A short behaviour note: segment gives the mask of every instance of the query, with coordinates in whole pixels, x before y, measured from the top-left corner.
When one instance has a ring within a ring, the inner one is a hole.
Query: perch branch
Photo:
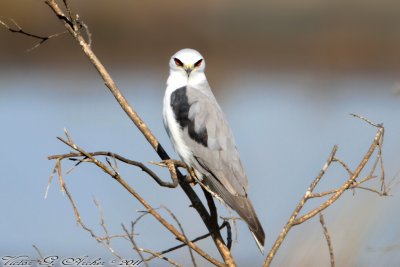
[[[69,140],[65,140],[62,138],[57,138],[62,142],[70,147],[86,156],[93,163],[103,170],[104,172],[112,177],[120,184],[133,196],[145,207],[147,211],[167,229],[179,240],[184,243],[186,243],[189,247],[195,251],[201,256],[213,264],[217,266],[223,266],[225,265],[209,255],[192,242],[188,242],[183,234],[178,231],[174,226],[170,224],[145,200],[116,172],[110,169],[104,164],[94,157],[75,144],[70,137],[67,131],[64,132]]]
[[[45,2],[64,25],[65,27],[78,43],[88,58],[92,63],[102,78],[105,84],[108,88],[127,115],[141,132],[162,160],[168,160],[170,158],[164,149],[148,127],[135,111],[129,104],[113,80],[108,72],[92,50],[90,45],[83,37],[79,31],[75,29],[74,25],[68,19],[60,8],[55,0],[46,0]],[[209,224],[210,216],[199,198],[189,184],[184,181],[182,174],[177,170],[180,186],[191,201],[191,206],[194,207],[199,214],[209,231],[212,232],[212,229]],[[220,235],[215,235],[213,238],[215,244],[225,262],[229,266],[234,266],[236,265],[231,255],[229,250],[225,245]],[[128,188],[124,185],[126,189]]]
[[[128,159],[115,153],[104,151],[96,151],[98,152],[93,152],[87,153],[94,157],[97,156],[106,156],[111,157],[127,164],[139,167],[139,168],[150,176],[155,181],[161,186],[166,187],[173,188],[177,187],[178,183],[178,179],[173,179],[173,182],[166,182],[162,180],[159,176],[145,165],[143,163],[136,161]],[[77,160],[76,157],[84,157],[84,160],[88,159],[86,156],[81,153],[69,153],[67,154],[63,154],[48,156],[49,161],[50,160],[67,159],[73,160]]]

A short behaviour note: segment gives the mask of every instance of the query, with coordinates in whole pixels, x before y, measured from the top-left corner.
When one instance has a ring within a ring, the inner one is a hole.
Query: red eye
[[[184,64],[178,59],[176,58],[174,58],[174,61],[177,66],[182,67],[183,67]]]
[[[194,65],[195,67],[199,67],[201,64],[203,60],[204,59],[201,59],[197,61]]]

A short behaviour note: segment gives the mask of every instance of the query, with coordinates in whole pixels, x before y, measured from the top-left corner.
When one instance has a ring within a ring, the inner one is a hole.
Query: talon
[[[197,181],[190,175],[185,175],[185,182],[189,183],[191,186],[195,186],[197,183]]]

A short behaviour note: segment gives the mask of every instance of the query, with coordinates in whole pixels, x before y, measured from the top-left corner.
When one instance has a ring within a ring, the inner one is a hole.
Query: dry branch
[[[334,146],[325,164],[304,195],[298,204],[275,242],[269,252],[263,266],[269,267],[276,253],[292,227],[303,223],[318,214],[331,205],[347,190],[352,188],[356,188],[356,180],[372,156],[373,152],[378,148],[378,152],[377,159],[382,162],[381,146],[383,141],[384,129],[382,125],[373,123],[369,120],[361,116],[352,114],[352,115],[365,121],[378,129],[373,141],[370,147],[354,172],[351,171],[343,161],[336,159],[336,154],[338,147]],[[333,162],[338,162],[348,172],[349,177],[343,185],[339,189],[332,190],[327,193],[318,194],[313,192]],[[308,200],[316,197],[328,195],[329,194],[333,194],[330,198],[314,209],[307,213],[299,217],[301,211]],[[375,163],[372,169],[375,172]],[[384,185],[384,178],[381,178],[383,182]],[[384,168],[382,164],[380,168]]]
[[[324,235],[327,242],[330,257],[330,261],[331,267],[335,267],[335,262],[333,250],[333,246],[332,245],[330,236],[327,228],[325,222],[324,217],[322,213],[319,213],[319,219],[321,226],[322,226]]]
[[[108,72],[92,50],[90,45],[83,37],[73,21],[68,19],[55,0],[46,0],[45,2],[64,25],[67,30],[71,34],[81,47],[83,51],[99,73],[105,84],[108,88],[127,115],[141,132],[162,160],[169,160],[170,158],[166,152],[147,126],[132,107],[129,104],[113,80]],[[193,206],[199,214],[210,233],[215,231],[210,225],[210,216],[199,198],[191,187],[183,178],[182,174],[177,169],[179,184],[191,201],[191,206]],[[231,255],[229,250],[224,243],[220,233],[213,234],[213,240],[220,254],[228,266],[234,266],[236,265]],[[68,5],[65,5],[68,13],[70,13],[70,9]],[[122,185],[127,189],[128,189],[127,185]]]
[[[22,29],[22,28],[15,20],[11,19],[10,19],[16,28],[16,29],[13,28],[6,23],[0,20],[0,24],[8,30],[13,33],[17,33],[20,34],[33,38],[41,40],[38,43],[25,51],[29,52],[35,49],[41,45],[45,42],[51,39],[67,33],[67,31],[64,31],[59,33],[53,34],[49,36],[42,36],[30,33]]]
[[[127,236],[130,241],[132,245],[134,250],[137,251],[137,252],[139,256],[143,262],[143,264],[147,267],[149,267],[148,263],[146,262],[141,250],[138,246],[135,240],[134,239],[134,235],[133,228],[131,233],[130,234],[123,223],[122,226],[122,227]]]
[[[196,251],[200,255],[216,266],[236,266],[235,262],[230,253],[230,249],[232,242],[230,224],[226,221],[218,228],[218,216],[213,197],[207,191],[203,190],[207,201],[209,212],[205,207],[188,182],[194,182],[188,178],[193,177],[193,170],[187,168],[184,163],[171,160],[152,132],[129,104],[105,68],[93,52],[91,48],[91,34],[86,24],[81,21],[78,15],[71,12],[68,0],[63,0],[66,16],[55,0],[44,0],[64,26],[66,31],[48,36],[41,36],[25,32],[13,19],[12,21],[16,29],[1,21],[1,25],[11,32],[20,34],[41,40],[33,47],[29,51],[36,48],[48,40],[68,32],[73,36],[98,72],[106,85],[121,107],[147,140],[162,160],[161,166],[169,168],[172,182],[166,182],[162,180],[151,170],[141,162],[133,161],[111,152],[104,151],[89,153],[77,146],[66,131],[67,140],[58,138],[77,152],[66,154],[50,156],[49,159],[56,160],[56,164],[52,174],[49,179],[49,184],[56,173],[58,174],[61,190],[65,192],[73,208],[77,223],[99,242],[105,245],[113,254],[117,255],[110,245],[110,239],[119,237],[128,239],[145,263],[155,258],[160,258],[176,266],[181,265],[161,255],[188,245],[193,265],[196,266],[192,250]],[[105,237],[98,236],[82,222],[76,205],[63,179],[62,174],[61,162],[64,158],[78,161],[77,165],[83,162],[93,163],[117,181],[141,203],[146,209],[146,214],[150,214],[184,244],[159,252],[139,248],[134,239],[134,226],[144,215],[140,216],[132,225],[132,229],[129,233],[125,226],[122,226],[126,234],[110,236],[105,223],[100,205],[95,201],[96,206],[99,210],[101,219],[100,223],[105,233]],[[362,116],[351,114],[353,116],[361,119],[378,129],[372,144],[356,169],[352,171],[345,162],[336,157],[337,145],[333,148],[329,158],[300,201],[269,252],[263,266],[270,266],[273,258],[292,227],[303,223],[319,214],[325,237],[327,241],[331,259],[331,266],[335,265],[331,241],[321,212],[335,202],[348,189],[360,189],[370,191],[386,197],[390,187],[385,184],[385,173],[382,156],[382,146],[384,134],[384,129],[381,124],[377,124]],[[95,157],[98,156],[106,156],[140,168],[161,186],[173,188],[179,184],[202,219],[210,233],[190,241],[185,234],[181,225],[172,212],[167,209],[180,228],[180,232],[170,224],[131,187],[122,178],[110,161],[106,158],[109,168]],[[346,171],[349,176],[345,183],[338,188],[324,192],[317,193],[313,192],[330,166],[335,162],[341,165]],[[220,262],[209,255],[193,243],[211,235],[214,242],[225,263]],[[304,215],[299,215],[308,199],[330,196],[328,200]],[[378,165],[380,166],[380,176],[381,186],[380,190],[362,186],[366,182],[375,178],[375,171]],[[360,175],[376,150],[378,150],[376,159],[368,175],[360,180]],[[223,241],[220,231],[223,227],[227,227],[228,235],[227,246]],[[186,179],[181,173],[177,167],[186,168],[189,174]],[[153,256],[145,260],[141,252],[149,253]],[[87,40],[83,37],[82,32],[86,35]]]
[[[127,164],[139,167],[142,171],[148,174],[158,184],[163,187],[175,188],[178,184],[178,180],[171,176],[174,182],[168,182],[164,181],[154,172],[141,162],[136,161],[128,159],[122,156],[112,152],[104,151],[98,151],[96,152],[88,152],[88,154],[94,157],[97,156],[106,156],[111,157]],[[81,153],[70,153],[66,154],[63,154],[48,156],[48,160],[70,159],[71,160],[78,161],[77,165],[78,164],[87,161],[88,157]],[[78,157],[85,157],[81,160],[76,158]]]
[[[190,242],[186,235],[181,223],[180,222],[176,216],[170,209],[165,206],[161,206],[161,208],[165,209],[175,221],[178,225],[179,229],[180,227],[181,232],[184,236],[186,240],[186,242]],[[191,248],[188,246],[190,256],[194,267],[197,267],[197,265]]]
[[[63,138],[59,138],[62,142],[78,152],[86,156],[94,164],[101,168],[104,172],[112,177],[119,183],[133,196],[145,207],[147,211],[167,229],[179,240],[187,245],[201,256],[213,264],[217,266],[223,266],[225,265],[209,255],[192,242],[188,241],[182,233],[177,230],[174,226],[170,224],[143,198],[122,178],[119,173],[115,172],[107,167],[107,166],[75,144],[70,137],[67,131],[65,131],[68,140],[64,140]],[[57,160],[58,163],[61,160]]]

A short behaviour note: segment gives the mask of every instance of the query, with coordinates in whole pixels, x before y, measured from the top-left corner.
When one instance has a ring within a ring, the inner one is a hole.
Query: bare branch
[[[321,170],[308,189],[303,197],[300,201],[290,217],[268,254],[263,266],[265,267],[270,266],[271,262],[280,246],[290,230],[293,226],[295,220],[308,199],[308,197],[313,191],[333,161],[338,148],[335,144],[326,162]]]
[[[268,254],[263,266],[266,267],[270,266],[271,262],[280,246],[290,230],[294,226],[303,223],[318,214],[331,205],[343,194],[343,192],[351,188],[359,188],[356,180],[365,166],[369,161],[373,153],[377,148],[380,149],[380,145],[383,141],[384,129],[381,124],[376,124],[361,116],[352,114],[352,115],[361,119],[373,126],[378,128],[377,132],[371,145],[358,166],[354,172],[351,172],[347,165],[343,162],[335,157],[337,146],[334,146],[327,161],[302,198],[293,212],[271,249]],[[343,166],[349,174],[349,178],[347,180],[340,188],[322,193],[312,193],[328,169],[332,162],[337,162]],[[312,198],[319,197],[332,194],[332,196],[318,207],[299,217],[297,217],[307,201]],[[364,182],[372,178],[371,172],[363,182]],[[362,187],[359,189],[369,190],[369,189]],[[378,151],[378,157],[381,156]],[[376,170],[373,165],[373,170]]]
[[[165,257],[158,253],[147,249],[143,249],[139,248],[142,252],[145,252],[150,254],[154,257],[152,258],[158,258],[166,261],[172,265],[177,267],[181,267],[181,265],[174,261],[169,258]]]
[[[193,243],[187,241],[184,235],[177,230],[174,226],[170,224],[150,205],[117,173],[110,169],[104,164],[78,146],[74,143],[66,130],[65,130],[68,140],[67,141],[62,138],[57,138],[61,141],[73,149],[81,153],[91,160],[92,162],[100,168],[106,173],[112,177],[119,183],[133,196],[143,205],[152,216],[156,219],[167,229],[179,240],[187,244],[190,248],[194,250],[200,255],[204,258],[212,263],[217,266],[223,266],[225,265],[209,255]]]
[[[61,160],[57,160],[57,167],[59,173],[57,174],[59,175],[63,190],[66,194],[73,208],[74,213],[77,224],[81,226],[85,231],[89,232],[92,237],[98,242],[103,244],[113,255],[120,259],[122,259],[122,257],[115,252],[113,248],[108,244],[110,243],[105,243],[102,241],[109,239],[110,237],[103,238],[96,235],[94,231],[85,225],[81,219],[81,217],[76,204],[65,183],[63,180],[61,172],[61,167],[59,163],[58,162]]]
[[[55,167],[53,169],[52,173],[49,177],[47,186],[46,187],[45,194],[44,198],[46,199],[48,195],[48,192],[50,188],[50,186],[54,176],[57,172],[57,165],[55,165]]]
[[[165,209],[175,221],[180,229],[185,238],[186,242],[189,242],[189,240],[186,235],[182,226],[180,222],[176,216],[170,209],[165,206],[161,206],[161,208]],[[191,255],[191,261],[192,259],[193,266],[197,267],[197,265],[191,248],[188,246],[190,257]]]
[[[338,158],[334,158],[333,161],[337,162],[341,165],[342,165],[343,168],[347,171],[349,175],[353,175],[353,173],[347,165],[348,164],[345,164],[342,160]]]
[[[172,183],[168,182],[164,182],[159,176],[145,165],[142,163],[137,161],[131,160],[112,152],[102,151],[98,151],[96,152],[88,152],[88,154],[94,157],[97,156],[108,156],[130,165],[132,165],[138,167],[143,171],[149,175],[155,181],[161,186],[166,187],[172,188],[176,188],[178,184],[178,180],[176,179],[174,180],[172,176],[173,181]],[[57,159],[61,159],[78,160],[81,162],[87,162],[88,157],[87,157],[81,153],[69,153],[67,154],[63,154],[48,156],[49,161],[50,160]],[[74,159],[77,157],[84,157],[84,160]]]
[[[146,267],[149,267],[148,263],[146,262],[141,250],[138,246],[134,239],[134,235],[133,230],[130,234],[124,225],[123,223],[122,226],[122,227],[124,231],[127,235],[132,245],[134,250],[137,251],[138,254],[141,259]]]
[[[85,40],[79,31],[75,30],[73,25],[64,14],[55,0],[46,0],[45,2],[51,9],[54,13],[63,23],[65,27],[81,47],[83,51],[99,73],[105,84],[128,116],[141,132],[162,160],[168,160],[170,158],[164,149],[148,127],[135,111],[129,104],[103,65],[91,49],[90,45]],[[189,184],[185,182],[181,173],[177,171],[180,186],[191,201],[191,206],[195,208],[210,232],[213,230],[207,225],[210,216],[199,198]],[[219,240],[214,240],[215,243],[220,254],[228,265],[232,266],[236,265],[227,247]]]
[[[71,21],[73,22],[74,19],[72,15],[70,7],[69,2],[68,0],[63,0],[64,5],[67,11],[68,16]]]
[[[49,6],[52,11],[63,24],[66,29],[78,43],[88,58],[97,70],[108,88],[127,115],[141,132],[162,160],[170,160],[169,156],[144,122],[129,104],[126,99],[118,88],[108,72],[96,56],[91,49],[91,35],[89,29],[83,22],[79,22],[79,16],[74,17],[71,11],[68,0],[62,0],[67,11],[67,17],[64,13],[55,0],[44,0],[45,4]],[[210,216],[199,198],[178,170],[177,171],[178,182],[181,187],[191,202],[191,206],[196,209],[209,231],[213,230],[206,224],[209,222]],[[226,263],[230,266],[235,266],[234,260],[226,246],[219,240],[214,240],[218,250]],[[18,30],[14,30],[5,23],[1,21],[2,25],[12,32],[17,32],[41,40],[40,44],[51,38],[60,35],[58,34],[44,37],[28,33],[24,31],[16,24]],[[87,42],[80,31],[81,27],[85,28],[88,39]],[[94,163],[107,172],[99,162],[92,157]],[[118,174],[114,173],[111,175],[118,181]],[[123,186],[128,190],[127,184]]]
[[[57,171],[59,179],[60,186],[60,190],[61,192],[65,191],[63,178],[62,177],[61,164],[61,160],[57,160],[56,163]]]
[[[322,213],[319,213],[319,219],[321,226],[322,226],[324,235],[327,242],[328,247],[329,251],[331,267],[335,267],[335,261],[334,256],[333,249],[330,236],[324,220],[324,217]]]
[[[363,187],[360,185],[368,181],[377,177],[378,176],[368,176],[357,182],[353,182],[351,186],[350,185],[348,189],[345,190],[355,189],[359,189],[366,190],[376,193],[380,196],[386,196],[387,194],[387,192],[379,191],[372,189],[370,190],[369,188]],[[313,193],[308,195],[308,197],[309,199],[314,198],[318,198],[337,193],[340,189],[339,187],[339,189],[335,189],[324,192],[318,193]]]
[[[378,124],[373,122],[367,118],[357,114],[351,113],[349,114],[352,116],[358,118],[377,128],[383,128],[383,124]]]
[[[74,143],[66,130],[67,140],[59,139],[79,153],[50,156],[49,159],[56,159],[56,165],[50,178],[46,192],[46,196],[53,177],[57,171],[61,189],[66,193],[73,207],[77,223],[98,241],[105,245],[114,253],[110,245],[110,236],[104,221],[100,205],[95,201],[96,206],[99,210],[101,219],[101,225],[106,235],[104,238],[96,236],[94,232],[83,224],[75,203],[62,177],[61,161],[66,158],[78,161],[77,165],[83,162],[89,162],[95,164],[119,183],[139,201],[146,209],[146,214],[150,214],[181,241],[183,246],[188,246],[191,254],[193,264],[196,265],[192,251],[193,250],[216,266],[226,266],[207,254],[187,238],[179,222],[170,210],[166,208],[177,223],[181,232],[168,222],[131,187],[123,179],[108,159],[109,167],[95,157],[95,153],[111,153],[114,160],[118,157],[120,161],[139,167],[157,182],[160,186],[175,187],[179,184],[191,201],[191,206],[196,209],[210,233],[219,252],[227,266],[236,266],[235,262],[230,253],[230,249],[232,242],[230,224],[226,224],[228,232],[228,245],[225,245],[220,233],[221,227],[218,227],[218,216],[213,198],[207,191],[203,189],[209,208],[209,213],[205,207],[177,167],[185,167],[188,171],[188,177],[195,178],[193,170],[174,162],[170,158],[151,131],[126,100],[107,71],[91,49],[91,34],[87,25],[71,12],[69,0],[63,0],[67,15],[66,16],[55,0],[45,0],[45,2],[64,25],[67,31],[44,37],[26,32],[13,20],[11,20],[17,29],[11,27],[0,20],[0,24],[11,32],[28,36],[41,41],[28,51],[34,49],[46,41],[52,38],[68,32],[72,35],[99,73],[108,88],[127,115],[141,132],[169,170],[172,179],[171,183],[162,181],[158,176],[143,164],[139,162],[135,162],[109,152],[100,152],[88,153]],[[278,249],[292,227],[300,224],[319,214],[321,223],[330,249],[331,249],[330,239],[321,212],[332,204],[348,189],[357,189],[367,190],[382,195],[387,195],[385,180],[385,173],[382,156],[382,147],[384,132],[383,124],[377,124],[360,115],[350,114],[353,116],[363,120],[373,126],[379,128],[374,141],[355,171],[351,171],[343,161],[335,157],[337,146],[332,149],[331,155],[298,204],[267,256],[263,266],[269,266]],[[321,193],[313,193],[332,162],[337,162],[349,173],[349,178],[340,188]],[[313,210],[299,217],[301,211],[307,201],[312,198],[325,196],[330,195],[329,199]],[[380,169],[381,191],[359,185],[374,178],[375,169],[379,165]],[[138,247],[133,238],[133,229],[138,220],[132,225],[131,233],[123,226],[127,236],[113,236],[129,238],[136,251],[142,251],[164,259],[160,253],[150,251]],[[361,181],[357,180],[376,149],[378,149],[376,160],[368,176]],[[334,263],[332,251],[330,264]],[[75,157],[83,157],[83,159],[72,159]],[[86,33],[87,40],[82,36]],[[177,266],[168,259],[167,261]],[[139,254],[143,260],[143,255]]]
[[[182,244],[175,246],[157,253],[157,254],[162,255],[176,250],[186,246],[186,244]],[[211,236],[211,233],[208,233],[191,240],[191,242],[195,243],[196,242],[204,239]],[[230,226],[228,221],[224,221],[218,229],[219,231],[226,227],[230,229]],[[156,257],[151,257],[147,259],[145,260],[148,261],[149,261]],[[230,233],[230,230],[228,230],[228,233]]]
[[[339,189],[335,194],[317,208],[298,218],[293,222],[294,225],[299,224],[311,218],[319,213],[335,202],[342,194],[346,190],[352,185],[359,175],[369,160],[379,143],[383,135],[383,128],[379,128],[377,133],[372,144],[359,165],[353,174]]]
[[[103,211],[100,205],[97,200],[93,197],[93,200],[99,212],[100,218],[100,224],[102,228],[103,229],[106,236],[105,240],[107,245],[110,245],[110,236],[107,228],[105,223]]]
[[[29,52],[35,49],[41,45],[45,42],[51,39],[67,33],[67,31],[62,32],[50,35],[51,36],[41,36],[34,34],[28,32],[22,29],[16,21],[10,18],[10,20],[14,25],[17,29],[14,29],[4,22],[0,20],[0,24],[3,26],[8,30],[13,33],[17,33],[20,34],[33,38],[41,40],[39,41],[40,42],[25,51]]]
[[[35,250],[37,253],[39,257],[37,261],[37,262],[42,263],[44,259],[44,258],[41,252],[37,246],[33,244],[32,246]],[[49,264],[48,266],[50,266]]]

